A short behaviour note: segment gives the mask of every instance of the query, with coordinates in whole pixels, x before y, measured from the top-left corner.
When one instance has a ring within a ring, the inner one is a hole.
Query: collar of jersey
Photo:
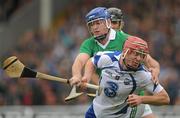
[[[112,29],[110,29],[110,33],[108,39],[108,40],[105,45],[103,45],[96,40],[95,40],[97,44],[103,48],[104,49],[105,49],[111,40],[115,40],[116,35],[116,31]]]

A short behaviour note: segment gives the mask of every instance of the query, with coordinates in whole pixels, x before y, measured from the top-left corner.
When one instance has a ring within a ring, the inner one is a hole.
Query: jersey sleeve
[[[107,55],[102,52],[98,52],[96,55],[91,58],[91,59],[93,63],[96,67],[97,68],[101,69],[112,63],[111,58]]]
[[[142,84],[141,82],[141,87],[142,87],[149,92],[153,94],[161,92],[163,89],[163,88],[159,83],[157,84],[152,81],[152,77],[150,72],[144,72],[141,79],[143,79]]]
[[[91,58],[92,54],[92,47],[93,45],[91,40],[87,39],[81,44],[80,49],[80,53],[85,53],[89,55]]]

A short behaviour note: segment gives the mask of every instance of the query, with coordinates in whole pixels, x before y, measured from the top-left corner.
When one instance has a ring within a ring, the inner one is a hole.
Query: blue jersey
[[[96,117],[101,118],[118,118],[120,117],[125,118],[129,118],[132,109],[129,106],[126,101],[128,97],[128,95],[133,93],[137,94],[140,88],[141,89],[145,90],[153,94],[159,92],[164,88],[160,85],[154,84],[152,80],[151,79],[151,73],[145,69],[145,68],[142,64],[137,70],[137,71],[124,71],[119,61],[121,56],[121,52],[117,51],[111,51],[107,52],[100,52],[95,55],[92,59],[92,61],[96,68],[100,69],[102,70],[100,83],[99,84],[101,89],[98,91],[96,96],[93,101],[93,107]]]

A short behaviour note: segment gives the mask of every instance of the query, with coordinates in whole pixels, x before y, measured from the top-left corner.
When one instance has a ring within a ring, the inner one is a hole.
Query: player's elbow
[[[168,94],[167,93],[164,97],[164,104],[167,105],[170,103],[170,98]]]
[[[165,90],[164,89],[159,93],[155,95],[159,97],[159,105],[168,105],[170,103],[170,99],[169,96]]]
[[[161,101],[162,105],[168,105],[170,103],[170,99],[169,95],[165,92],[162,96],[161,94],[162,98]]]

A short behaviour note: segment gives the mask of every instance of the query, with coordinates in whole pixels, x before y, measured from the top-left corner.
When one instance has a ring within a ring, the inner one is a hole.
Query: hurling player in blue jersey
[[[149,53],[147,43],[143,40],[137,37],[129,36],[124,45],[122,52],[118,51],[113,51],[99,52],[88,61],[85,67],[84,77],[83,75],[82,81],[87,82],[92,78],[93,73],[97,68],[102,70],[99,84],[100,88],[95,97],[92,104],[86,113],[85,117],[88,118],[138,118],[142,116],[143,112],[135,114],[131,112],[133,107],[142,105],[146,104],[159,105],[164,105],[169,103],[170,99],[167,93],[161,85],[152,81],[152,77],[151,73],[147,70],[143,64],[146,58],[148,53]],[[138,93],[139,89],[145,90],[151,93],[152,95],[139,96]]]

